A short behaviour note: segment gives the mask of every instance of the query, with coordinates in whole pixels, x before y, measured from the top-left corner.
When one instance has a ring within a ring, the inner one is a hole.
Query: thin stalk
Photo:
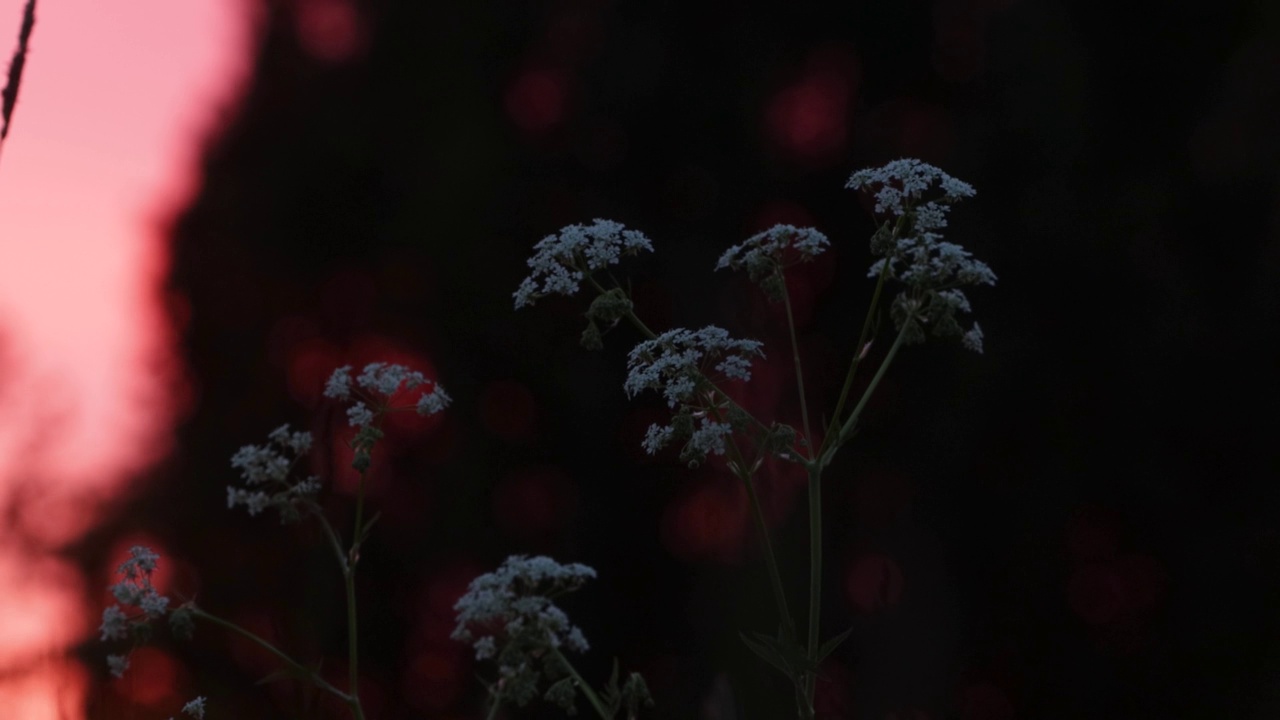
[[[802,456],[809,460],[816,456],[817,449],[813,445],[814,440],[810,430],[809,416],[801,360],[799,351],[795,324],[784,273],[779,269],[778,274],[783,287],[782,295],[784,304],[789,332],[794,364],[805,439],[805,446],[809,451]]]
[[[363,720],[364,716],[359,699],[358,681],[359,677],[358,630],[357,603],[355,589],[355,572],[360,548],[363,518],[364,495],[366,472],[361,470],[357,496],[357,503],[352,542],[343,575],[345,588],[347,612],[349,686],[352,699],[351,705],[354,717],[358,720]]]
[[[810,585],[807,646],[808,655],[811,660],[815,659],[819,646],[823,553],[823,535],[821,489],[821,468],[816,462],[808,464],[809,478],[810,550]],[[816,677],[816,673],[807,676],[805,683],[805,698],[808,708],[812,711]]]
[[[602,701],[588,683],[583,679],[572,665],[557,648],[551,647],[551,651],[563,664],[567,668],[570,675],[581,690],[602,720],[613,720]]]
[[[853,359],[852,359],[832,417],[832,426],[840,422],[840,416],[852,388],[856,371],[863,357],[863,353],[870,336],[874,318],[889,269],[889,265],[886,261],[879,276],[866,314]],[[816,456],[824,459],[824,465],[831,459],[828,455],[837,434],[828,429],[821,447]]]
[[[336,696],[344,702],[351,704],[353,697],[330,684],[312,670],[298,662],[260,636],[233,623],[195,606],[190,606],[193,615],[197,618],[204,620],[228,630],[245,638],[269,652],[297,673],[305,677],[316,686]]]
[[[773,594],[781,620],[790,629],[794,629],[794,621],[790,613],[775,553],[761,504],[752,478],[753,474],[735,440],[731,435],[728,439],[728,448],[731,458],[731,466],[746,488],[752,513],[753,520],[763,548]],[[710,411],[717,422],[722,420],[718,411],[714,408]]]
[[[496,693],[489,711],[486,716],[486,720],[494,720],[501,705],[500,695]]]
[[[22,22],[19,31],[18,44],[11,58],[5,86],[0,92],[0,149],[8,135],[25,65],[29,42],[35,19],[35,0],[27,0],[24,9]]]
[[[881,364],[856,406],[840,429],[836,443],[827,451],[832,454],[839,446],[852,432],[861,413],[891,364],[903,342],[911,321],[909,318],[903,325]]]

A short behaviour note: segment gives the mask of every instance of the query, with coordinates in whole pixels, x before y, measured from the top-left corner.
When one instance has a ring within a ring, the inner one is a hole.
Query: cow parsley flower
[[[102,641],[124,640],[131,635],[139,639],[150,636],[150,622],[164,616],[168,611],[169,599],[157,591],[152,583],[152,576],[158,565],[159,555],[145,546],[134,546],[129,551],[129,557],[117,568],[117,574],[122,576],[121,581],[110,586],[109,590],[118,603],[104,608],[100,630]],[[109,655],[107,660],[110,671],[115,677],[121,677],[129,665],[127,655]],[[142,611],[132,616],[126,611],[130,609]]]
[[[200,696],[184,704],[182,711],[184,714],[196,720],[204,720],[206,709],[206,697]],[[172,717],[168,720],[174,720]]]
[[[653,339],[640,342],[628,355],[629,374],[623,388],[631,398],[645,390],[654,390],[663,394],[669,406],[674,408],[683,403],[690,403],[712,369],[728,379],[750,380],[751,356],[763,357],[762,343],[754,340],[740,340],[731,338],[727,331],[715,326],[709,326],[699,330],[675,329],[665,332]]]
[[[268,436],[269,442],[260,446],[244,446],[232,456],[231,464],[250,488],[227,486],[227,505],[229,509],[242,504],[253,517],[270,507],[278,508],[285,523],[300,519],[300,508],[313,500],[320,487],[317,477],[309,477],[294,481],[289,480],[292,469],[302,457],[309,453],[312,443],[312,435],[308,432],[292,432],[286,424],[272,431]]]
[[[417,404],[416,409],[419,414],[424,416],[436,414],[446,409],[453,400],[444,389],[436,384],[431,391],[422,395]]]
[[[771,298],[780,299],[784,288],[780,274],[782,269],[798,262],[807,262],[826,250],[830,243],[824,234],[812,228],[798,228],[791,225],[779,224],[727,249],[720,258],[715,269],[746,269],[751,280],[759,284]]]
[[[646,390],[653,390],[663,395],[669,407],[676,411],[670,425],[653,424],[647,431],[641,446],[651,455],[675,440],[685,441],[680,458],[692,465],[698,464],[711,454],[722,455],[725,451],[725,444],[733,429],[729,421],[730,409],[718,399],[712,383],[713,377],[749,381],[752,358],[763,357],[760,341],[734,339],[723,329],[713,326],[698,330],[674,329],[637,345],[628,356],[629,375],[624,383],[624,391],[632,397]]]
[[[113,677],[122,678],[130,665],[128,657],[124,655],[111,654],[113,655],[108,655],[106,659],[109,671]]]
[[[930,165],[914,159],[900,159],[879,168],[866,169],[853,173],[847,184],[848,188],[875,193],[875,214],[890,217],[872,237],[871,250],[879,259],[870,267],[869,276],[884,274],[908,287],[893,302],[891,314],[899,330],[906,323],[906,342],[923,342],[926,327],[935,336],[959,336],[966,348],[982,352],[982,334],[976,324],[968,331],[962,330],[955,318],[956,312],[970,312],[969,300],[958,287],[995,283],[996,277],[989,267],[958,245],[943,240],[940,233],[947,225],[947,214],[954,203],[976,195],[973,187]]]
[[[631,230],[614,221],[597,219],[590,225],[572,225],[562,228],[558,234],[545,237],[534,246],[535,253],[526,261],[531,273],[522,282],[513,296],[516,310],[532,304],[539,298],[554,294],[571,296],[579,290],[581,281],[592,273],[618,263],[622,255],[635,255],[642,251],[653,251],[652,242],[639,231]]]
[[[348,445],[354,450],[352,466],[362,472],[370,466],[372,449],[383,434],[378,426],[380,417],[390,412],[413,410],[424,416],[442,412],[451,402],[451,398],[439,384],[429,379],[422,373],[398,364],[378,362],[367,364],[358,376],[353,378],[351,365],[336,368],[326,382],[325,396],[349,403],[346,412],[349,424],[359,429]],[[403,391],[415,391],[423,388],[423,393],[410,405],[392,405],[393,398]]]
[[[470,643],[475,650],[477,660],[494,659],[498,664],[506,696],[522,706],[535,696],[539,677],[545,674],[553,680],[565,674],[564,668],[551,660],[550,649],[565,649],[580,653],[588,651],[589,645],[584,635],[553,602],[555,598],[578,589],[597,574],[592,568],[578,563],[563,565],[547,557],[518,556],[510,556],[496,571],[476,577],[454,607],[458,614],[453,639]]]

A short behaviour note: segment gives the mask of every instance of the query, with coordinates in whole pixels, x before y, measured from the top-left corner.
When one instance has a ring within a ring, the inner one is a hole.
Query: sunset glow
[[[72,0],[37,4],[35,29],[10,133],[0,157],[0,491],[0,511],[17,520],[0,526],[0,580],[13,589],[0,603],[0,705],[28,720],[78,717],[82,712],[86,672],[62,657],[67,647],[96,632],[82,580],[74,570],[53,558],[53,552],[93,525],[96,510],[122,491],[129,475],[165,455],[174,408],[170,400],[181,379],[157,293],[167,267],[162,222],[195,191],[199,142],[230,107],[245,69],[248,29],[241,4],[222,0],[139,0],[120,4]],[[23,0],[0,0],[0,52],[8,63],[21,16]]]

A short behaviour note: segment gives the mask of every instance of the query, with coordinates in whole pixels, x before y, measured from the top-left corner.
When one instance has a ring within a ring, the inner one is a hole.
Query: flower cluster
[[[366,470],[371,462],[371,452],[374,445],[384,434],[375,424],[379,417],[388,412],[411,409],[424,416],[436,414],[448,407],[453,400],[438,383],[427,379],[420,371],[413,371],[402,365],[378,362],[366,365],[361,373],[353,379],[351,366],[343,366],[336,369],[327,380],[324,392],[325,397],[345,401],[353,401],[347,410],[349,424],[360,428],[351,444],[354,451],[353,467],[361,471]],[[402,389],[412,391],[429,384],[431,388],[423,393],[411,408],[390,406],[391,398]]]
[[[997,277],[986,264],[975,259],[960,246],[943,240],[940,233],[947,225],[947,215],[952,204],[975,195],[973,187],[928,164],[912,159],[900,159],[879,168],[864,169],[852,174],[846,188],[874,192],[876,214],[890,217],[873,236],[871,246],[873,254],[881,258],[870,267],[869,276],[884,274],[908,286],[894,301],[890,312],[900,330],[906,323],[907,342],[923,342],[927,326],[935,336],[961,336],[964,346],[977,352],[982,352],[982,331],[976,323],[966,332],[955,319],[956,312],[970,312],[968,299],[959,287],[979,284],[994,285]],[[935,187],[942,195],[926,200],[924,195]]]
[[[185,704],[182,709],[183,713],[196,720],[204,720],[206,708],[205,708],[206,698],[202,696],[199,696]]]
[[[145,546],[133,546],[129,552],[129,558],[119,566],[117,572],[124,578],[109,588],[117,603],[104,608],[100,630],[102,642],[133,639],[135,643],[147,640],[151,634],[151,622],[168,614],[176,634],[188,636],[191,623],[190,610],[185,606],[169,611],[170,600],[155,589],[152,583],[152,576],[158,565],[159,555]],[[128,655],[114,655],[107,656],[107,663],[113,677],[122,677],[129,666]],[[131,615],[130,610],[141,611]]]
[[[653,252],[652,242],[639,231],[626,229],[621,223],[597,218],[591,225],[572,225],[565,227],[556,235],[549,235],[534,246],[535,253],[526,262],[532,273],[524,279],[513,295],[516,309],[533,304],[537,299],[553,294],[572,296],[579,290],[581,281],[592,273],[618,263],[622,255],[637,255],[641,250]]]
[[[431,388],[418,399],[415,408],[420,415],[430,415],[442,412],[453,400],[439,384],[428,380],[421,372],[413,371],[402,365],[385,363],[370,363],[353,382],[358,388],[377,396],[384,402],[401,389],[413,390],[430,382]],[[343,366],[336,369],[327,380],[324,395],[332,399],[349,400],[360,391],[353,389],[352,366]],[[377,410],[393,409],[386,407],[371,409],[365,403],[371,398],[357,399],[347,410],[349,421],[352,426],[370,425],[373,421]]]
[[[565,648],[581,653],[589,647],[584,635],[553,602],[556,597],[578,589],[597,574],[592,568],[578,563],[562,565],[547,557],[511,556],[496,571],[476,577],[454,607],[458,614],[453,639],[471,643],[478,660],[495,659],[499,666],[501,693],[522,707],[537,694],[539,668],[553,680],[566,674],[558,649]],[[557,693],[563,693],[565,687],[557,686]],[[550,699],[563,703],[563,696]]]
[[[784,268],[799,261],[809,262],[829,246],[829,240],[824,234],[812,228],[798,228],[791,225],[779,224],[727,249],[720,258],[715,269],[746,269],[751,280],[757,283],[774,299],[780,299],[785,289],[779,272]]]
[[[318,478],[313,476],[291,483],[289,477],[292,469],[299,459],[310,451],[313,436],[308,432],[290,432],[288,424],[271,431],[268,444],[244,446],[231,457],[231,465],[240,472],[241,477],[249,488],[227,486],[227,508],[244,505],[251,516],[256,515],[269,507],[276,508],[281,514],[282,521],[289,522],[300,519],[299,507],[311,502],[321,487]]]
[[[674,329],[637,345],[628,356],[629,375],[624,383],[624,391],[632,397],[647,389],[662,393],[670,408],[678,410],[670,425],[651,425],[642,444],[646,451],[653,454],[673,440],[686,440],[680,457],[694,465],[710,454],[724,454],[726,440],[732,431],[731,418],[717,399],[708,376],[713,371],[726,379],[749,380],[752,357],[763,357],[760,341],[734,339],[723,329],[712,325],[698,330]]]

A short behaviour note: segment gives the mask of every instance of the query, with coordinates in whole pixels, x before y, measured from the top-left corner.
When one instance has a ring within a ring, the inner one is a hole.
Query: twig
[[[10,63],[6,85],[0,93],[2,122],[0,126],[0,149],[8,133],[12,116],[16,102],[27,54],[30,36],[34,25],[35,13],[35,0],[27,0],[24,11],[23,19],[19,34],[18,44]]]

